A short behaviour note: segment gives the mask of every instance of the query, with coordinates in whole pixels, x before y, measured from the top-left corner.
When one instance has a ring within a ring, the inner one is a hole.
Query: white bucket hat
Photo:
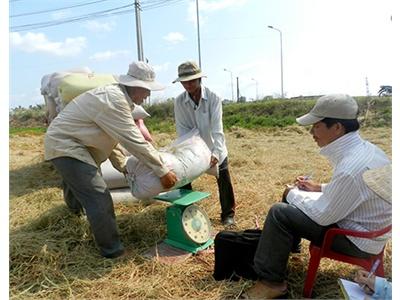
[[[152,67],[148,64],[144,62],[140,61],[138,62],[132,62],[129,66],[128,70],[127,75],[115,75],[114,77],[117,82],[123,85],[133,87],[141,87],[152,91],[161,90],[166,87],[155,81],[155,73]]]
[[[320,97],[310,112],[296,119],[299,124],[305,126],[314,124],[326,118],[343,119],[357,119],[358,111],[358,105],[356,101],[350,96],[345,94],[331,94]]]
[[[363,178],[368,187],[380,197],[387,202],[392,203],[392,165],[388,164],[383,167],[368,170],[363,173]]]
[[[199,78],[206,77],[202,72],[202,71],[196,63],[192,61],[188,61],[183,63],[178,67],[178,78],[173,81],[172,83],[188,81]]]

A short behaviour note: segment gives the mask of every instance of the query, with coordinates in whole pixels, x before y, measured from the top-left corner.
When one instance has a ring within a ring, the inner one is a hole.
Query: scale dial
[[[182,214],[182,221],[183,229],[187,235],[189,239],[190,239],[194,242],[199,244],[207,242],[211,236],[211,224],[209,219],[205,211],[201,207],[194,205],[190,205],[185,208]]]

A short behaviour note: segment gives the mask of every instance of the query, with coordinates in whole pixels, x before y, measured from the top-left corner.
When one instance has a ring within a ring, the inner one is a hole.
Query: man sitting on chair
[[[363,180],[362,175],[366,170],[381,167],[390,163],[389,159],[383,151],[376,146],[362,139],[358,133],[359,125],[357,120],[358,108],[357,102],[350,96],[342,94],[333,94],[320,97],[309,113],[297,119],[298,124],[306,126],[312,125],[310,132],[320,148],[320,153],[328,159],[333,167],[333,174],[330,182],[326,184],[320,184],[302,176],[297,178],[295,186],[287,189],[284,194],[284,201],[273,205],[268,213],[254,259],[254,268],[260,278],[255,285],[246,292],[246,297],[254,299],[270,299],[284,296],[287,292],[286,273],[288,260],[290,253],[298,249],[301,239],[304,238],[318,245],[322,243],[326,230],[333,227],[362,231],[373,231],[381,229],[391,224],[391,205],[369,189]],[[357,257],[367,257],[372,254],[378,254],[384,247],[386,239],[364,239],[342,236],[338,236],[334,239],[332,247],[335,251]]]

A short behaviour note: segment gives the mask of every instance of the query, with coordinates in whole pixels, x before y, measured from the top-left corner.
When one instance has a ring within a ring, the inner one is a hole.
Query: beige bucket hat
[[[144,62],[140,61],[138,62],[132,62],[129,66],[128,71],[126,75],[115,75],[114,77],[117,82],[123,85],[127,86],[136,87],[141,87],[153,91],[161,90],[166,87],[155,81],[155,72],[151,66]]]
[[[351,96],[344,94],[330,94],[318,98],[315,105],[310,112],[296,119],[299,124],[305,126],[314,124],[326,118],[345,119],[356,119],[358,114],[358,105],[356,101]]]
[[[388,203],[392,203],[392,165],[388,164],[383,167],[368,170],[363,173],[363,178],[368,187],[379,196]]]
[[[173,81],[172,83],[188,81],[199,78],[206,77],[202,72],[202,71],[197,64],[193,61],[189,61],[182,63],[178,68],[178,78]]]

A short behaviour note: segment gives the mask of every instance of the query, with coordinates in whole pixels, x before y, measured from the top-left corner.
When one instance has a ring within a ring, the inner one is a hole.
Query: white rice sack
[[[119,188],[128,187],[128,184],[126,179],[123,173],[120,172],[112,166],[111,162],[108,159],[102,163],[100,167],[102,176],[106,184],[109,189],[114,189]]]
[[[132,116],[134,120],[143,119],[147,118],[145,117],[150,117],[150,114],[140,105],[134,105],[134,108],[132,112]]]
[[[211,153],[208,147],[199,134],[198,130],[192,130],[191,132],[177,139],[167,148],[160,150],[160,156],[167,167],[175,173],[178,179],[177,184],[170,189],[178,188],[192,181],[197,178],[208,170],[210,166],[210,161]],[[132,156],[128,159],[126,167],[128,172],[127,179],[133,196],[139,199],[149,199],[167,190],[162,187],[159,177],[154,174],[153,170],[135,157]]]

